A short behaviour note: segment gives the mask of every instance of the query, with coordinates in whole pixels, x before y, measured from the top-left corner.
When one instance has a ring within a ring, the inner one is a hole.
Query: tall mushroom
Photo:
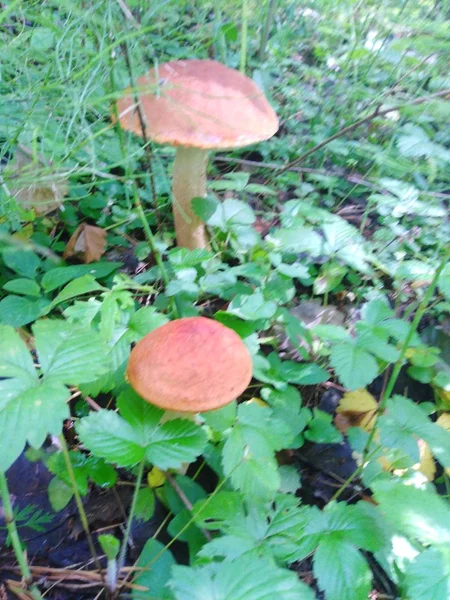
[[[119,115],[121,127],[142,136],[141,124],[133,94],[139,93],[141,113],[145,120],[147,137],[158,143],[177,147],[173,175],[173,208],[177,245],[191,249],[207,247],[207,240],[204,225],[191,209],[191,198],[206,196],[206,170],[208,150],[229,149],[246,146],[272,137],[278,129],[278,119],[263,93],[252,80],[237,71],[212,60],[180,60],[163,64],[138,79],[135,92],[129,90],[118,102]]]
[[[247,388],[252,376],[252,360],[247,348],[239,336],[232,330],[218,322],[204,317],[189,317],[175,320],[165,324],[146,335],[132,350],[127,369],[128,380],[137,393],[145,400],[161,408],[177,412],[203,412],[220,408],[237,398]]]

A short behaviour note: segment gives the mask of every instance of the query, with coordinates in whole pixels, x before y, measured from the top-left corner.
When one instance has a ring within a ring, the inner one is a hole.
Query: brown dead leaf
[[[99,260],[104,253],[106,248],[106,240],[107,232],[103,229],[99,227],[90,225],[83,223],[75,231],[68,242],[63,255],[64,259],[75,257],[79,258],[85,263],[90,263]]]
[[[374,424],[374,419],[378,406],[374,397],[366,389],[361,389],[354,391],[345,393],[341,399],[336,410],[337,415],[335,419],[335,425],[341,432],[346,433],[350,427],[360,427],[366,431],[371,431]]]
[[[20,146],[16,149],[14,158],[5,170],[5,178],[10,187],[9,191],[15,200],[26,210],[32,209],[37,216],[45,215],[60,207],[63,201],[64,196],[68,194],[68,180],[57,172],[45,158],[39,155],[36,157],[33,152],[24,146]]]

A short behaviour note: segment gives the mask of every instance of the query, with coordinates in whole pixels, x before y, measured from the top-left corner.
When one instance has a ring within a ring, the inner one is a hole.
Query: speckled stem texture
[[[193,148],[177,147],[173,173],[173,208],[176,237],[178,246],[190,249],[208,247],[208,241],[204,224],[193,212],[191,206],[191,200],[196,197],[204,197],[206,193],[206,169],[208,153],[204,150]]]

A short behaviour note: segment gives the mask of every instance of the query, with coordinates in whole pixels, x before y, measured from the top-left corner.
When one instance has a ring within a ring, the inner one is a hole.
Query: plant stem
[[[429,286],[426,291],[420,304],[415,314],[408,333],[402,345],[399,356],[393,368],[387,384],[378,406],[377,413],[375,416],[375,421],[366,444],[363,454],[363,462],[369,451],[375,435],[377,422],[378,417],[384,412],[387,402],[393,391],[404,362],[405,355],[429,304],[436,287],[439,278],[448,260],[448,255],[441,262]]]
[[[450,96],[450,88],[448,88],[426,96],[421,97],[399,104],[381,110],[379,105],[373,112],[368,115],[341,129],[312,148],[301,155],[296,159],[290,162],[277,172],[277,176],[284,173],[302,162],[311,155],[336,139],[352,131],[361,125],[369,122],[377,117],[382,116],[405,107],[425,103],[435,98]]]
[[[240,69],[241,73],[245,74],[246,67],[247,51],[248,25],[248,0],[242,0],[242,14],[241,37],[240,64]]]
[[[24,581],[31,595],[34,600],[42,600],[41,594],[36,586],[32,582],[32,575],[26,557],[24,553],[15,521],[13,509],[9,492],[6,474],[0,471],[0,496],[2,500],[4,516],[7,530],[9,535],[16,559],[18,564]]]
[[[270,31],[271,30],[276,10],[277,0],[268,0],[268,5],[266,17],[263,28],[260,45],[259,52],[259,61],[263,62],[265,58],[266,52]]]
[[[124,565],[125,561],[127,547],[130,536],[131,527],[135,512],[138,495],[142,482],[143,475],[145,463],[145,459],[142,459],[139,465],[134,492],[131,505],[124,537],[122,543],[122,545],[118,560],[118,571],[120,571]]]
[[[63,434],[60,434],[59,439],[63,455],[68,473],[75,499],[79,515],[83,529],[86,535],[90,551],[96,567],[104,581],[104,577],[102,569],[92,538],[87,517],[75,477],[66,441]]]

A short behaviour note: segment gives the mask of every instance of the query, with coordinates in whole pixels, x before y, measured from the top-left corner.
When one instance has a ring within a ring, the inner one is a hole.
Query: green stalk
[[[32,575],[25,555],[22,546],[14,517],[14,514],[8,487],[7,478],[4,472],[0,472],[0,495],[3,505],[3,509],[6,526],[12,545],[17,562],[24,581],[31,595],[34,600],[43,600],[41,594],[36,586],[32,582]]]
[[[363,454],[363,462],[369,451],[376,432],[377,419],[384,411],[388,400],[392,394],[394,388],[403,365],[406,353],[429,304],[436,287],[439,278],[448,261],[448,255],[441,262],[435,274],[431,283],[426,291],[413,319],[408,333],[402,345],[399,357],[395,364],[382,397],[380,400],[375,418],[375,421],[366,444]]]
[[[259,60],[261,63],[264,62],[269,37],[275,15],[277,3],[277,0],[268,0],[268,4],[266,18],[264,22],[259,51]]]
[[[96,567],[104,580],[102,569],[92,538],[87,517],[75,477],[74,472],[65,438],[63,434],[60,434],[59,439],[62,451],[75,499],[79,515],[84,531],[86,535],[90,551]]]
[[[118,560],[118,571],[120,571],[124,565],[125,561],[126,552],[130,535],[132,523],[134,517],[138,495],[142,482],[145,463],[145,458],[140,461],[135,487],[129,514],[125,534],[122,543],[122,545]]]
[[[240,65],[240,69],[241,73],[245,74],[246,67],[247,51],[248,27],[248,0],[242,0],[242,15],[241,38]]]
[[[429,304],[436,287],[439,278],[448,261],[448,255],[442,261],[436,271],[432,281],[427,290],[416,312],[407,335],[402,345],[399,357],[395,364],[378,407],[373,426],[364,449],[361,463],[357,468],[336,492],[331,500],[337,500],[342,493],[355,478],[361,474],[364,469],[366,461],[370,459],[373,454],[370,449],[376,432],[376,428],[378,417],[384,412],[387,403],[392,393],[404,362],[404,359],[414,334],[415,334]]]

